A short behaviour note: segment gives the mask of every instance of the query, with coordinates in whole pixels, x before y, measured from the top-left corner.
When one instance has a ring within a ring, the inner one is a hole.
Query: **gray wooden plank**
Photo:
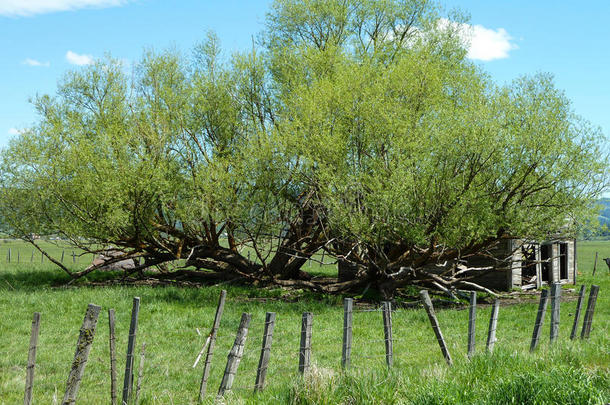
[[[349,367],[351,360],[352,339],[353,331],[352,327],[353,319],[353,298],[344,298],[344,316],[343,329],[342,352],[342,358],[341,363],[343,368]]]
[[[33,397],[33,387],[36,358],[36,354],[40,327],[40,312],[34,312],[33,317],[28,355],[28,361],[26,371],[26,379],[24,401],[24,405],[30,405]]]
[[[540,292],[541,294],[538,309],[530,346],[530,352],[534,351],[538,345],[540,337],[545,314],[548,302],[549,289],[545,289]]]
[[[447,345],[442,334],[432,303],[429,296],[428,291],[424,290],[420,290],[420,294],[423,304],[428,316],[442,353],[448,365],[452,366],[452,359],[448,350]]]
[[[122,395],[122,404],[128,404],[131,396],[133,385],[133,383],[134,350],[135,350],[138,322],[140,302],[140,297],[134,297],[133,301],[129,334],[128,339],[124,380]]]
[[[560,316],[561,290],[561,283],[555,281],[551,288],[551,316],[550,339],[550,344],[554,343],[558,337],[559,330]]]
[[[275,323],[276,314],[273,312],[267,312],[266,315],[263,336],[260,358],[259,359],[255,384],[255,391],[263,391],[265,382],[268,367]]]
[[[96,326],[101,307],[93,304],[89,304],[85,315],[78,339],[74,358],[67,382],[65,394],[62,403],[64,405],[75,404],[79,388],[91,348],[95,333]]]
[[[383,317],[384,337],[385,348],[386,358],[386,364],[390,369],[393,365],[393,344],[392,325],[391,302],[385,300],[382,304],[383,311],[382,312]]]
[[[497,327],[498,315],[500,304],[499,299],[495,299],[493,304],[491,313],[490,318],[486,348],[488,352],[492,352],[496,341],[496,333]]]
[[[237,373],[240,362],[243,355],[246,340],[251,319],[251,315],[247,313],[243,313],[239,325],[233,347],[232,348],[228,355],[227,361],[225,369],[218,393],[218,397],[222,397],[227,391],[231,390],[234,379]]]
[[[570,339],[573,340],[577,337],[577,332],[580,320],[580,318],[584,301],[584,297],[586,288],[585,285],[581,285],[581,286],[575,312],[572,330],[571,329]]]
[[[108,309],[109,329],[109,341],[110,363],[111,390],[111,405],[117,405],[117,380],[116,357],[116,348],[115,325],[115,309]]]
[[[588,339],[591,331],[592,322],[597,298],[599,290],[599,286],[593,284],[591,287],[588,301],[583,324],[583,328],[581,334],[581,339]]]
[[[313,314],[309,312],[305,312],[302,316],[301,333],[299,356],[299,364],[298,371],[303,375],[307,374],[310,368],[311,354],[312,325],[313,321]]]

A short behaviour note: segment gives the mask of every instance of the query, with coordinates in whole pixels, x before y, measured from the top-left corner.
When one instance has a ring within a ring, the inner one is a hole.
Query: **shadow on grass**
[[[70,277],[66,274],[54,269],[47,268],[43,269],[31,268],[13,268],[8,270],[0,271],[0,288],[8,288],[12,290],[23,290],[28,291],[46,287],[60,286],[70,281]]]
[[[48,266],[34,267],[29,266],[25,267],[12,266],[7,268],[0,270],[0,288],[18,291],[29,291],[44,288],[56,288],[68,286],[72,286],[76,287],[85,286],[92,282],[102,282],[118,278],[121,274],[117,272],[102,272],[92,273],[80,279],[72,281],[71,277],[61,270],[55,267]]]
[[[316,293],[304,290],[286,289],[271,287],[255,287],[247,283],[195,284],[187,286],[170,282],[149,284],[146,276],[153,276],[153,273],[144,272],[144,278],[124,278],[124,272],[100,271],[94,272],[74,281],[60,269],[49,265],[41,266],[13,266],[0,267],[0,291],[9,292],[24,292],[28,293],[48,289],[76,289],[80,288],[119,289],[126,288],[133,289],[133,295],[145,296],[148,302],[162,302],[177,306],[189,307],[199,303],[216,303],[221,290],[227,290],[232,302],[245,312],[263,306],[271,311],[279,311],[302,312],[306,310],[320,310],[341,305],[342,297]]]

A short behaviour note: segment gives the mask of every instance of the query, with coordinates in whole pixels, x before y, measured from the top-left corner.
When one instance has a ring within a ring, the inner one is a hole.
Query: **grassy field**
[[[0,243],[0,404],[12,404],[22,401],[32,312],[41,311],[41,328],[34,387],[34,403],[61,403],[79,331],[87,304],[94,303],[104,307],[79,393],[79,403],[109,403],[110,392],[107,308],[116,309],[119,380],[121,387],[132,297],[141,297],[138,343],[146,342],[146,356],[141,396],[141,404],[188,404],[196,402],[203,362],[194,369],[192,364],[205,339],[196,332],[198,328],[204,336],[212,324],[216,303],[221,289],[228,289],[228,298],[220,330],[206,402],[213,403],[231,344],[242,312],[250,312],[253,319],[233,392],[227,396],[227,403],[399,404],[528,403],[602,404],[610,401],[610,277],[605,263],[599,262],[595,279],[591,275],[595,250],[602,257],[610,257],[610,242],[583,242],[578,245],[579,284],[597,284],[601,287],[590,340],[570,342],[569,335],[576,303],[570,291],[574,286],[566,286],[561,311],[560,339],[551,348],[548,342],[548,312],[540,348],[532,355],[528,351],[538,297],[526,297],[500,309],[496,348],[492,356],[483,352],[490,307],[484,303],[478,307],[477,354],[470,362],[466,357],[467,311],[462,308],[438,310],[438,317],[455,363],[451,369],[446,366],[423,309],[398,309],[393,315],[395,366],[390,372],[385,368],[382,320],[380,311],[367,311],[371,305],[355,305],[352,369],[341,373],[342,297],[327,297],[304,292],[231,286],[199,288],[155,287],[85,287],[65,286],[66,275],[46,261],[40,264],[40,254],[30,263],[32,249],[16,242]],[[266,310],[278,313],[266,390],[256,395],[252,393]],[[312,355],[313,373],[303,381],[297,374],[300,322],[303,311],[314,312]],[[91,258],[82,257],[73,265],[70,251],[65,251],[67,266],[85,267]],[[311,263],[309,270],[322,274],[331,272],[330,267]],[[61,257],[62,246],[51,248],[54,257]],[[12,256],[10,265],[5,260],[10,246]],[[15,258],[19,249],[20,264]]]

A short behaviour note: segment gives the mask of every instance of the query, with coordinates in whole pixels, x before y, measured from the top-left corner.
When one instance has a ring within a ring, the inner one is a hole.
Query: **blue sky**
[[[190,0],[172,1],[150,0],[0,0],[0,121],[0,147],[7,144],[9,138],[37,118],[27,99],[37,94],[53,93],[57,83],[64,73],[108,52],[115,57],[131,61],[137,60],[145,47],[165,48],[172,45],[187,52],[210,29],[216,31],[227,52],[251,47],[252,38],[262,27],[271,0]],[[572,1],[472,0],[445,0],[441,3],[448,9],[457,7],[470,14],[472,39],[470,56],[487,70],[498,83],[505,83],[521,75],[544,71],[555,74],[557,86],[565,91],[579,114],[602,128],[606,135],[610,134],[610,24],[607,20],[610,15],[610,1],[592,0],[585,3]]]

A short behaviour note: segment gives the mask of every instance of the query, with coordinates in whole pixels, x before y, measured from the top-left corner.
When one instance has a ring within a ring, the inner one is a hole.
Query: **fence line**
[[[243,312],[236,334],[220,334],[220,324],[227,293],[222,290],[213,324],[206,344],[198,356],[207,348],[207,354],[204,366],[205,385],[210,374],[214,349],[210,338],[230,337],[235,339],[229,352],[217,395],[221,397],[230,391],[261,391],[268,385],[267,378],[280,374],[308,377],[313,367],[328,366],[334,370],[354,369],[359,370],[370,369],[373,363],[380,367],[385,358],[385,364],[389,369],[411,345],[421,344],[427,332],[415,333],[410,329],[398,328],[393,331],[393,322],[401,320],[401,311],[392,309],[392,303],[388,301],[382,303],[380,310],[365,312],[380,312],[381,320],[372,314],[364,325],[371,327],[370,320],[377,319],[374,329],[379,337],[360,334],[362,323],[353,319],[353,299],[344,299],[342,323],[337,316],[337,328],[325,331],[325,346],[336,349],[315,351],[322,344],[314,345],[313,312],[302,313],[300,334],[287,332],[280,319],[279,328],[275,313],[267,312],[264,319],[252,320],[252,315]],[[98,315],[101,308],[91,304],[87,310],[65,394],[64,403],[74,403],[92,342]],[[558,339],[560,293],[558,284],[554,284],[550,290],[544,289],[541,294],[529,351],[534,351],[539,344],[548,301],[551,301],[550,343]],[[134,353],[140,305],[140,298],[134,297],[127,350],[122,403],[131,403],[131,392],[134,381]],[[453,365],[453,360],[427,290],[421,290],[420,302],[426,312],[443,357],[448,365]],[[476,293],[470,295],[467,336],[461,337],[467,341],[466,356],[471,359],[475,354]],[[599,287],[594,284],[591,288],[582,326],[581,339],[587,339],[591,333],[593,318]],[[114,310],[109,309],[109,325],[111,380],[111,403],[116,404],[115,382],[116,374],[114,363],[115,330]],[[492,303],[487,338],[486,352],[491,352],[498,341],[496,337],[498,320],[499,300]],[[144,355],[145,347],[143,343],[141,352],[135,396],[135,404],[139,401],[143,380]],[[580,313],[584,303],[585,286],[580,289],[571,338],[579,326]],[[32,393],[34,360],[28,359],[28,376],[26,384],[26,403],[29,396],[31,402]],[[147,360],[147,374],[157,372],[164,368],[153,356]],[[30,353],[35,355],[34,326],[33,322]],[[257,341],[245,345],[248,335]],[[199,401],[204,400],[205,389],[199,392]],[[453,351],[459,345],[452,342]],[[243,370],[238,372],[241,362]]]

